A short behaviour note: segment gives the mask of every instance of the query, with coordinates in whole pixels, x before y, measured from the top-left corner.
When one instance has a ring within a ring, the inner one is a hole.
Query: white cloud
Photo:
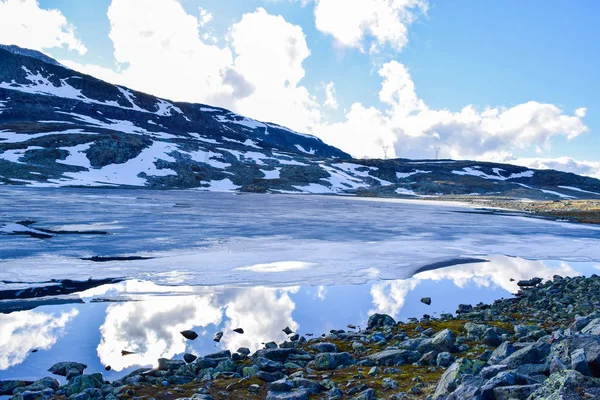
[[[37,0],[0,0],[0,43],[17,45],[21,47],[39,50],[65,46],[70,50],[74,50],[82,54],[86,53],[87,49],[75,35],[75,29],[60,11],[53,9],[49,10],[40,8]]]
[[[393,60],[383,65],[379,71],[382,81],[379,97],[385,108],[365,108],[361,103],[355,103],[347,114],[344,122],[319,126],[315,132],[334,145],[356,156],[382,157],[382,145],[393,145],[396,156],[411,158],[433,158],[433,147],[441,147],[440,156],[446,158],[466,159],[504,159],[515,149],[550,148],[552,136],[564,135],[570,140],[589,130],[581,119],[586,109],[577,109],[574,115],[569,115],[554,105],[532,101],[507,108],[503,107],[487,108],[481,111],[469,104],[458,112],[431,109],[417,96],[414,83],[405,66]]]
[[[481,109],[468,105],[458,111],[432,109],[419,97],[410,73],[404,65],[396,61],[383,64],[378,72],[382,81],[378,97],[382,105],[368,106],[357,101],[348,108],[342,121],[326,121],[321,111],[326,107],[335,109],[338,104],[333,81],[325,86],[325,101],[321,105],[302,83],[306,72],[303,63],[310,53],[302,28],[286,21],[282,16],[272,15],[262,8],[247,14],[231,26],[222,47],[214,44],[209,29],[212,13],[201,8],[198,16],[189,15],[177,0],[113,0],[108,12],[117,68],[113,70],[92,65],[82,65],[62,60],[63,64],[109,81],[175,100],[205,103],[224,107],[256,119],[276,122],[296,130],[315,134],[327,142],[357,157],[384,157],[383,146],[390,147],[387,155],[411,158],[432,158],[438,146],[441,157],[500,161],[510,159],[515,150],[531,150],[542,153],[550,148],[552,138],[560,134],[570,140],[588,130],[583,121],[587,109],[579,108],[571,115],[554,105],[532,101],[510,107],[490,107]],[[362,46],[370,38],[378,45],[389,44],[400,49],[406,42],[406,26],[428,8],[424,1],[366,0],[362,2],[348,2],[336,0],[319,0],[315,8],[316,24],[348,46]],[[596,167],[583,163],[577,170]]]
[[[600,179],[600,161],[588,161],[576,160],[570,157],[548,158],[518,158],[510,157],[503,161],[521,165],[531,168],[542,169],[552,169],[574,173],[580,175],[589,176]]]
[[[324,105],[329,107],[333,109],[337,109],[339,105],[336,96],[335,86],[333,82],[329,82],[329,83],[325,85],[325,91],[326,97]]]
[[[160,357],[169,358],[186,350],[186,339],[181,335],[180,331],[196,327],[204,327],[210,324],[219,324],[222,318],[222,309],[216,303],[215,297],[210,294],[198,296],[160,296],[153,298],[143,298],[139,301],[110,305],[107,310],[105,322],[100,328],[102,338],[97,348],[97,352],[102,363],[111,366],[113,370],[120,371],[132,365],[155,365]],[[136,353],[124,357],[120,354],[122,350],[132,351]]]
[[[408,43],[407,26],[414,22],[420,15],[426,13],[428,6],[426,0],[364,0],[358,1],[336,0],[318,0],[315,9],[315,23],[318,30],[334,37],[337,43],[343,46],[359,48],[364,51],[365,38],[373,38],[369,50],[374,51],[387,43],[397,50],[401,49]]]
[[[65,326],[74,318],[79,314],[75,308],[71,310],[57,314],[53,314],[34,311],[24,311],[7,314],[0,314],[0,371],[15,365],[22,363],[33,349],[47,350],[53,346],[57,341],[58,337],[64,333]]]

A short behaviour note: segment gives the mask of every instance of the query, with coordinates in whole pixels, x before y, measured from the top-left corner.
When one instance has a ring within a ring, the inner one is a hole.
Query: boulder
[[[454,332],[449,329],[445,329],[432,336],[431,343],[433,350],[440,352],[449,352],[453,351],[455,346],[454,343],[456,339]]]
[[[377,365],[382,366],[394,366],[407,364],[412,363],[417,361],[421,358],[421,354],[419,352],[407,350],[386,350],[367,356],[366,359]]]
[[[494,388],[493,390],[494,400],[503,400],[526,399],[543,385],[539,384],[531,384],[529,385],[525,385],[503,386]]]
[[[420,299],[421,302],[427,305],[431,305],[431,298],[429,297],[425,297]]]
[[[541,341],[540,343],[534,343],[516,351],[498,363],[503,365],[507,365],[509,369],[513,369],[523,364],[532,364],[541,363],[550,352],[550,345]]]
[[[320,353],[315,356],[314,363],[314,368],[318,370],[333,370],[342,367],[356,364],[355,360],[347,351],[342,353]]]
[[[528,400],[563,399],[574,399],[597,398],[593,395],[587,397],[586,392],[590,389],[598,388],[600,385],[600,379],[585,376],[578,372],[573,370],[565,370],[553,374],[536,390],[528,397]]]
[[[437,385],[434,393],[432,397],[435,400],[443,398],[453,392],[462,382],[465,376],[478,374],[485,364],[481,361],[462,358],[454,363],[444,372]]]
[[[310,346],[310,348],[315,350],[318,352],[323,353],[327,352],[330,353],[334,353],[338,352],[337,346],[335,344],[326,342],[320,342],[322,343],[317,343]]]
[[[368,320],[367,328],[369,329],[380,328],[388,326],[392,326],[396,325],[395,320],[390,316],[386,314],[379,314],[377,313],[370,316]]]
[[[189,340],[195,340],[198,336],[199,335],[195,332],[191,330],[185,330],[180,332],[181,334],[185,338]]]
[[[518,350],[509,342],[504,342],[497,348],[493,352],[488,361],[488,364],[493,365],[500,363],[501,361],[505,359],[512,354]]]
[[[585,352],[583,348],[579,348],[574,350],[571,354],[571,369],[581,373],[582,375],[587,376],[592,376],[592,374],[586,358]]]
[[[71,371],[71,378],[78,375],[82,375],[84,371],[87,367],[87,365],[81,363],[73,362],[60,362],[55,364],[47,370],[53,374],[66,377]]]

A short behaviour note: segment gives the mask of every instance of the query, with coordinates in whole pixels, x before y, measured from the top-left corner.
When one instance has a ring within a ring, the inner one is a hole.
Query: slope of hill
[[[42,186],[103,186],[175,189],[233,190],[252,192],[353,194],[376,196],[405,197],[448,195],[492,195],[545,199],[600,198],[600,180],[550,170],[532,170],[517,166],[469,161],[435,160],[358,160],[310,135],[298,133],[274,123],[262,122],[241,116],[224,109],[205,105],[173,102],[111,84],[66,68],[41,53],[12,46],[1,46],[0,51],[0,184]]]

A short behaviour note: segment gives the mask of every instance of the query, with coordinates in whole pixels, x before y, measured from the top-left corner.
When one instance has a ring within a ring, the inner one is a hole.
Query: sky
[[[600,178],[600,63],[600,29],[595,16],[600,15],[600,2],[589,0],[573,2],[553,0],[489,0],[91,0],[0,0],[0,42],[43,51],[68,67],[117,84],[176,101],[198,102],[222,107],[259,120],[279,123],[301,132],[311,133],[357,157],[433,158],[471,159],[514,163],[539,168],[554,168]]]

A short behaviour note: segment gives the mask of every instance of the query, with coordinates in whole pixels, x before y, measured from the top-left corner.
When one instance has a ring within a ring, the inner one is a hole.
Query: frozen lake
[[[530,260],[553,260],[575,262],[600,262],[600,227],[548,221],[511,214],[499,215],[457,204],[339,197],[216,193],[192,191],[164,191],[105,189],[44,189],[0,187],[0,281],[0,289],[19,286],[16,282],[37,282],[52,279],[78,279],[120,277],[147,281],[162,285],[310,285],[357,284],[380,279],[398,279],[410,277],[418,270],[437,263],[453,263],[458,259],[486,259],[494,255],[514,256]],[[100,262],[87,257],[141,256],[148,259]]]

